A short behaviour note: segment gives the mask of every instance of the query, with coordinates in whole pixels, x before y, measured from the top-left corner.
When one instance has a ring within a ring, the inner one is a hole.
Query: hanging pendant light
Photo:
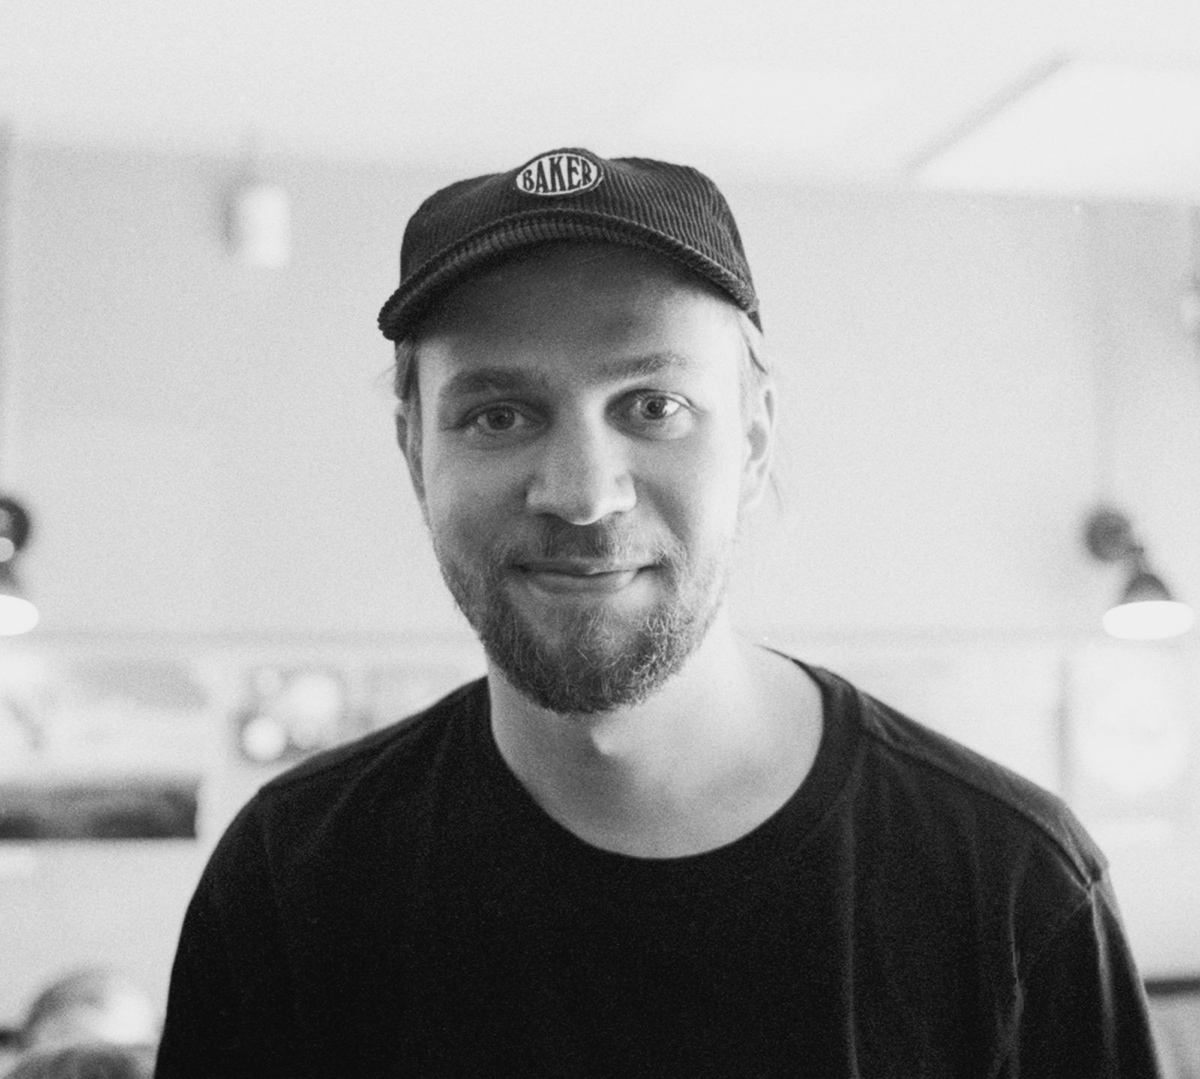
[[[11,636],[26,633],[38,624],[39,613],[36,607],[26,596],[15,571],[15,559],[30,537],[30,516],[20,503],[9,497],[0,496],[0,636]]]
[[[1110,635],[1121,639],[1142,640],[1162,639],[1182,634],[1191,628],[1195,621],[1194,611],[1186,604],[1175,600],[1161,579],[1147,568],[1134,568],[1120,601],[1103,614],[1102,624]]]
[[[1192,627],[1196,618],[1190,606],[1175,599],[1161,578],[1149,568],[1143,545],[1134,537],[1131,523],[1125,515],[1111,508],[1101,507],[1090,516],[1085,526],[1085,543],[1091,554],[1100,561],[1123,563],[1128,569],[1128,579],[1119,600],[1105,612],[1101,624],[1112,637],[1128,640],[1158,640],[1180,635]]]

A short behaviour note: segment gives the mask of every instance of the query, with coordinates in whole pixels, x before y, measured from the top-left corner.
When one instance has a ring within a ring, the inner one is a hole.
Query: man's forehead
[[[441,357],[447,361],[440,366],[442,377],[438,391],[441,398],[464,397],[493,392],[512,392],[534,389],[545,392],[552,390],[563,373],[532,361],[522,362],[489,363],[487,357],[460,354]],[[669,372],[689,372],[700,366],[695,357],[681,352],[664,350],[638,354],[613,357],[570,369],[570,381],[576,385],[605,386],[662,375]]]

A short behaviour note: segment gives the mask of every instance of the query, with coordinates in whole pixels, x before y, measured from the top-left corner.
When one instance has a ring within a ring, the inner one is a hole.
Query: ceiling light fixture
[[[28,541],[30,533],[30,519],[28,513],[21,504],[12,498],[0,496],[0,636],[18,635],[32,630],[38,624],[39,616],[37,608],[25,595],[14,570],[16,557]]]
[[[263,180],[260,169],[257,140],[250,136],[239,175],[228,190],[224,209],[226,242],[233,256],[246,265],[270,269],[281,268],[289,263],[291,255],[291,202],[287,191],[281,185]]]
[[[290,259],[291,247],[290,201],[287,193],[281,186],[257,180],[249,180],[241,183],[232,191],[227,209],[228,242],[235,256],[246,265],[273,269],[285,266]]]
[[[1129,640],[1157,640],[1179,635],[1192,628],[1195,618],[1192,607],[1175,599],[1160,577],[1150,569],[1143,546],[1134,535],[1131,522],[1124,514],[1108,507],[1099,507],[1089,517],[1085,526],[1085,543],[1090,553],[1099,561],[1123,563],[1128,572],[1128,579],[1120,598],[1103,616],[1102,625],[1111,636]]]

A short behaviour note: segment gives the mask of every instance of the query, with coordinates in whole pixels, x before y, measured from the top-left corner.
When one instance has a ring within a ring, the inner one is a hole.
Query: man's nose
[[[626,445],[617,433],[607,429],[591,429],[585,424],[568,424],[543,442],[534,475],[527,490],[526,501],[530,512],[553,515],[569,523],[579,525],[592,524],[612,514],[629,511],[636,504],[636,493]]]

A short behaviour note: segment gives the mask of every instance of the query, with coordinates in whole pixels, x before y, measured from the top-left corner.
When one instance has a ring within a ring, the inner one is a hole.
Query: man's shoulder
[[[457,730],[483,714],[487,705],[486,679],[480,678],[459,687],[423,710],[343,744],[313,755],[265,783],[256,795],[259,802],[291,802],[319,796],[323,789],[346,791],[359,782],[378,778],[391,785],[406,773],[425,768],[447,738],[461,733]]]
[[[1084,887],[1102,877],[1106,863],[1103,855],[1063,799],[1024,776],[877,699],[835,675],[824,674],[842,684],[842,693],[856,698],[854,710],[862,737],[861,767],[866,775],[930,810],[941,823],[974,836],[990,830],[1014,844],[1032,844],[1057,857]]]
[[[334,880],[372,871],[384,851],[402,859],[405,846],[420,842],[431,810],[469,785],[478,762],[478,723],[486,720],[488,703],[486,682],[482,679],[462,686],[419,713],[340,746],[318,753],[263,784],[225,828],[205,871],[209,895],[233,895],[257,874],[274,889],[320,891]]]

